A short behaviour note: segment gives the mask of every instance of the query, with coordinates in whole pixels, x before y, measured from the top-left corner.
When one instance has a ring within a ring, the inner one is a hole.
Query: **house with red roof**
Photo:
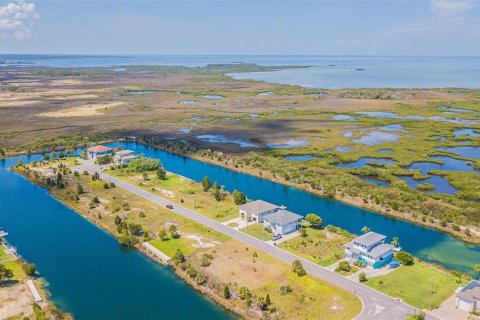
[[[87,149],[87,154],[90,159],[95,159],[102,156],[108,155],[112,155],[114,154],[114,150],[112,148],[104,146],[105,145],[97,145]]]

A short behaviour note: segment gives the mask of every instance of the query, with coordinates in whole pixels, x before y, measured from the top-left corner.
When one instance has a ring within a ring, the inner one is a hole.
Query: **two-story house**
[[[278,206],[262,200],[256,200],[240,205],[239,208],[240,216],[244,219],[249,219],[261,223],[264,221],[264,217],[270,214],[274,213],[281,208],[285,207]]]
[[[348,243],[344,246],[346,258],[352,261],[359,260],[363,263],[375,269],[380,267],[386,264],[392,260],[394,247],[392,244],[385,244],[386,236],[373,232],[368,232]]]
[[[300,229],[303,218],[303,216],[296,214],[286,210],[278,210],[277,212],[267,215],[264,219],[263,224],[264,228],[270,228],[274,234],[278,234],[282,235],[290,233]]]

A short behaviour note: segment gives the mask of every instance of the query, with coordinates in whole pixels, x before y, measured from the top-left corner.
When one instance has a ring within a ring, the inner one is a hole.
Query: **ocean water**
[[[234,73],[229,75],[237,79],[245,79],[262,80],[267,82],[298,85],[310,88],[427,88],[450,87],[480,88],[480,57],[452,57],[378,56],[321,56],[227,55],[119,55],[14,55],[0,55],[0,66],[35,66],[68,68],[79,67],[117,67],[129,65],[168,65],[201,66],[216,63],[254,63],[266,66],[309,66],[309,68],[301,68],[264,72]]]

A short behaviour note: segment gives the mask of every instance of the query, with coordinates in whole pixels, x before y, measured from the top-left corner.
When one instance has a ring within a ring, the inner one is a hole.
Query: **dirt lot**
[[[0,319],[5,319],[10,317],[22,315],[25,316],[32,314],[32,308],[33,298],[26,284],[24,283],[20,283],[9,287],[4,287],[0,288]]]

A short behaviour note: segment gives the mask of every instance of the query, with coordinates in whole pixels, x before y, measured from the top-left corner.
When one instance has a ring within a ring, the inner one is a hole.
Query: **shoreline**
[[[368,210],[375,214],[378,214],[408,222],[418,226],[426,227],[436,231],[449,234],[453,237],[462,241],[468,244],[480,245],[480,236],[468,238],[463,232],[456,232],[450,229],[437,226],[430,223],[426,223],[420,220],[415,220],[397,211],[392,210],[388,210],[380,206],[368,205],[365,204],[362,199],[351,197],[345,198],[340,198],[337,192],[333,198],[326,197],[323,193],[318,190],[307,187],[301,184],[291,182],[274,177],[268,170],[269,176],[259,175],[252,169],[246,166],[247,170],[241,170],[233,166],[225,165],[224,162],[216,161],[199,155],[195,152],[182,153],[173,149],[169,149],[162,145],[156,145],[145,142],[135,141],[146,146],[154,148],[182,156],[190,158],[241,173],[250,175],[254,177],[281,184],[282,185],[296,188],[310,193],[325,198],[341,202],[348,205]],[[129,142],[127,141],[119,140],[118,142]]]
[[[480,245],[480,239],[479,230],[477,230],[477,236],[472,236],[468,237],[464,232],[460,232],[434,224],[422,221],[421,219],[415,221],[411,216],[411,212],[407,217],[407,213],[402,213],[391,209],[387,209],[377,205],[366,205],[363,200],[359,198],[347,197],[339,197],[338,191],[333,198],[326,197],[324,193],[318,190],[307,187],[301,184],[291,182],[275,177],[268,171],[268,177],[255,173],[255,170],[249,167],[242,167],[247,170],[243,170],[227,165],[223,162],[213,160],[198,154],[199,151],[206,150],[202,149],[191,152],[180,152],[173,148],[169,148],[161,144],[153,144],[141,139],[132,140],[118,139],[111,139],[99,141],[98,144],[103,144],[119,142],[131,142],[140,144],[174,154],[180,156],[186,157],[206,163],[225,168],[237,172],[283,185],[293,187],[321,197],[333,200],[359,208],[366,209],[374,213],[411,223],[415,225],[428,228],[439,232],[446,233],[457,239],[469,244],[476,245]],[[0,158],[0,160],[11,157],[49,152],[42,149],[42,151],[34,151],[29,153],[23,152],[10,153]],[[65,150],[65,147],[58,147],[54,150],[59,151]],[[79,148],[83,146],[76,145],[75,148]],[[228,155],[231,157],[237,157],[234,155]]]
[[[165,263],[160,259],[156,257],[141,246],[141,243],[132,246],[135,250],[152,261],[166,267],[170,267],[177,278],[185,282],[197,292],[203,295],[212,302],[223,308],[224,310],[232,312],[240,318],[253,320],[258,319],[245,313],[240,309],[228,303],[229,300],[223,299],[204,286],[201,286],[195,283],[187,274],[187,273],[169,264]],[[15,170],[11,171],[17,174],[36,186],[44,190],[54,199],[64,205],[89,222],[118,241],[120,239],[107,228],[100,224],[98,224],[90,217],[81,213],[68,203],[63,201],[58,198],[47,188],[39,181],[35,177],[31,179],[20,172]],[[66,312],[57,308],[58,307],[52,303],[49,304],[63,312]],[[47,292],[50,296],[51,293]]]

